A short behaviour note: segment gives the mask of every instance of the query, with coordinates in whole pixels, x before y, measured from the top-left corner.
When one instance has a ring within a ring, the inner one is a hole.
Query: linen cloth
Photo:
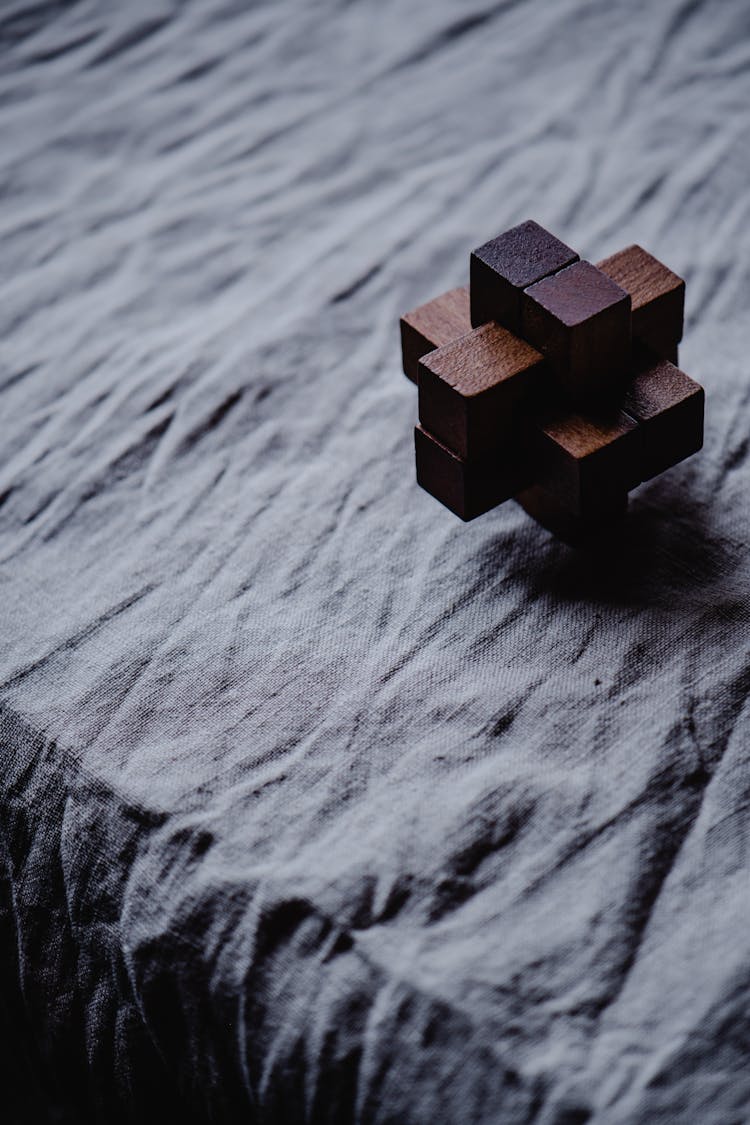
[[[14,1],[0,11],[0,339],[0,1010],[2,1083],[9,1121],[494,1123],[746,1122],[750,1116],[749,645],[748,374],[750,11],[743,0],[451,4],[441,0],[95,3]],[[510,503],[465,526],[414,484],[414,389],[400,374],[398,314],[467,279],[468,250],[530,216],[594,261],[636,240],[688,279],[683,368],[708,389],[705,451],[636,491],[625,527],[583,553],[562,546]]]

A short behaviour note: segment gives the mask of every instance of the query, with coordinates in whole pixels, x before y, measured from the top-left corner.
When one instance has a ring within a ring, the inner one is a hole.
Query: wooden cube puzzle
[[[470,256],[470,289],[454,289],[401,317],[403,372],[418,385],[419,421],[415,431],[417,482],[463,520],[471,519],[514,497],[533,518],[568,542],[581,542],[626,511],[628,491],[699,450],[703,442],[704,390],[677,367],[677,351],[683,328],[685,282],[639,246],[631,246],[594,266],[533,221],[526,221],[476,250]]]

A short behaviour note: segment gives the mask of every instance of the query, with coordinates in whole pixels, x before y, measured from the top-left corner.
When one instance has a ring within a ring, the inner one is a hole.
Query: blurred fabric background
[[[745,1122],[750,1114],[749,611],[750,10],[745,0],[467,3],[382,0],[100,4],[8,1],[0,7],[0,907],[0,1075],[10,1122],[516,1123]],[[637,491],[624,529],[583,554],[558,544],[511,503],[465,526],[415,485],[413,463],[414,388],[400,374],[398,314],[467,279],[469,249],[530,216],[595,261],[636,240],[687,279],[687,324],[680,365],[708,389],[705,451]]]

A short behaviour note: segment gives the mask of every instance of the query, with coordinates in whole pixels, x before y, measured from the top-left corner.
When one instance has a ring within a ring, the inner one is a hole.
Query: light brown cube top
[[[471,331],[468,287],[461,287],[449,291],[404,315],[402,320],[417,331],[436,348],[442,347]]]
[[[630,294],[633,311],[637,311],[658,297],[684,288],[684,281],[661,262],[638,245],[634,244],[598,263],[598,268]]]
[[[580,461],[606,448],[635,429],[637,423],[619,410],[604,416],[585,415],[563,408],[540,419],[540,428],[555,444],[576,461]]]
[[[473,330],[467,335],[435,350],[421,359],[423,366],[465,398],[472,397],[505,383],[510,391],[513,381],[521,381],[528,371],[543,363],[543,355],[529,344],[493,321]]]

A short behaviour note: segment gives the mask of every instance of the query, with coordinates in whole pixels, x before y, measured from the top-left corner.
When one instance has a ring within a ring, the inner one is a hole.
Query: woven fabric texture
[[[750,287],[750,11],[745,0],[571,0],[459,4],[439,0],[73,3],[17,0],[0,8],[0,1026],[0,1076],[9,1122],[108,1122],[618,1125],[638,1121],[739,1125],[750,1117],[750,849],[748,292]],[[593,261],[638,241],[687,279],[687,320],[680,365],[708,389],[705,451],[637,490],[624,528],[583,553],[562,546],[511,503],[465,526],[414,484],[415,389],[400,374],[398,314],[467,279],[469,249],[532,216]]]

